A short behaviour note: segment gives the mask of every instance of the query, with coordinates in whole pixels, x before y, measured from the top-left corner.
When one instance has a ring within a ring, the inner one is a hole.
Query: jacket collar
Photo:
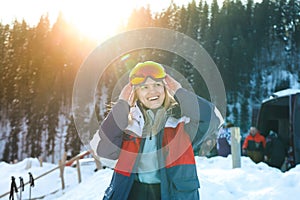
[[[128,125],[124,131],[125,132],[132,135],[132,134],[138,136],[138,137],[142,137],[145,124],[145,120],[143,114],[141,110],[137,104],[134,105],[134,106],[130,108],[129,117],[129,123]],[[164,127],[176,128],[179,123],[183,122],[186,124],[190,122],[190,118],[185,116],[178,118],[176,118],[171,116],[167,116],[165,117],[168,119],[164,120],[165,124],[161,126],[165,126]],[[161,112],[161,110],[158,110],[157,113]]]

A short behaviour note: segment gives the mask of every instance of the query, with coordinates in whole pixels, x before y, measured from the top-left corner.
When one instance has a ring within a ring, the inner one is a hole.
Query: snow
[[[298,89],[288,88],[290,89],[287,89],[275,92],[267,99],[264,99],[262,102],[264,103],[275,98],[283,97],[298,94],[296,93],[300,93],[300,90]]]
[[[276,97],[279,97],[291,95],[298,93],[300,93],[300,90],[298,89],[294,89],[290,88],[288,89],[282,90],[274,93],[273,95]]]
[[[236,168],[232,169],[232,158],[230,154],[227,158],[221,157],[214,157],[210,158],[202,157],[196,157],[197,169],[201,187],[199,190],[200,194],[200,199],[209,200],[263,200],[286,199],[294,200],[299,199],[300,183],[300,165],[285,172],[282,172],[276,168],[272,168],[263,163],[256,164],[247,157],[241,157],[241,168]],[[35,180],[35,186],[31,188],[31,197],[49,200],[101,199],[110,181],[113,171],[108,168],[93,172],[96,167],[95,163],[90,160],[86,160],[86,162],[81,162],[82,182],[78,183],[77,169],[73,167],[66,167],[64,171],[66,189],[62,190],[61,181],[58,169],[47,175]],[[28,173],[31,172],[34,178],[58,166],[45,162],[41,168],[38,159],[30,158],[22,161],[16,164],[8,164],[4,162],[0,162],[0,196],[10,190],[11,175],[15,177],[17,186],[19,186],[19,176],[23,177],[25,184],[29,179]],[[23,199],[29,199],[29,185],[26,185],[22,195]],[[7,195],[0,199],[9,199]]]

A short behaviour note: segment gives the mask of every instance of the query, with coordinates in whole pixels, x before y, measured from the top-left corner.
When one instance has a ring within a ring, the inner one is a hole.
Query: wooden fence
[[[86,156],[87,155],[91,154],[95,160],[96,166],[97,169],[101,169],[102,167],[100,162],[98,158],[97,160],[96,154],[95,156],[91,151],[85,151],[75,156],[69,160],[66,160],[66,154],[65,152],[61,160],[59,160],[59,165],[56,167],[34,178],[34,180],[37,180],[53,172],[58,169],[60,169],[60,176],[62,185],[62,189],[65,189],[64,172],[65,165],[66,166],[71,166],[74,162],[78,163],[76,164],[78,175],[78,181],[80,184],[81,180],[81,174],[79,160]],[[5,196],[10,194],[10,191],[9,191],[5,193],[1,195],[0,194],[0,198],[5,197]],[[31,183],[30,182],[29,180],[28,182],[24,183],[24,187],[25,186]],[[18,190],[22,187],[20,186],[19,185]],[[42,162],[41,165],[42,167]]]

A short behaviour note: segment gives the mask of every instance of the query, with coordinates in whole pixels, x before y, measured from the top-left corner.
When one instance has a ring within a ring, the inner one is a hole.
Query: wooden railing
[[[64,154],[62,159],[60,160],[59,161],[59,165],[56,167],[34,178],[34,180],[38,180],[38,179],[47,175],[53,172],[58,169],[60,169],[60,176],[62,184],[62,189],[65,189],[64,174],[64,170],[65,166],[71,166],[73,162],[74,162],[78,163],[76,164],[78,175],[78,181],[80,184],[81,180],[81,176],[79,160],[86,156],[87,155],[91,154],[95,160],[96,166],[97,169],[101,169],[102,167],[100,162],[98,158],[97,160],[96,154],[95,156],[91,151],[85,151],[75,156],[69,160],[66,160],[66,153]],[[5,193],[1,195],[0,194],[0,198],[5,197],[5,196],[10,194],[10,191],[9,191]],[[28,185],[31,182],[27,181],[29,182],[24,183],[24,186]],[[19,190],[21,186],[18,187],[18,191]]]

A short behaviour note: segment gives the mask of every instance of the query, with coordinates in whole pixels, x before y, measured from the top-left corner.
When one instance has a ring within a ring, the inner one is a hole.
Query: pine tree
[[[46,126],[46,113],[49,87],[52,83],[49,79],[50,74],[48,61],[49,57],[48,50],[49,47],[47,43],[49,38],[50,24],[49,20],[47,16],[42,16],[39,22],[32,35],[31,41],[30,45],[31,45],[30,51],[32,58],[30,65],[29,74],[30,77],[28,83],[29,92],[26,97],[29,102],[27,104],[27,109],[26,113],[27,117],[27,126],[28,128],[26,149],[29,156],[35,157],[42,156],[43,148],[42,144],[47,137]]]
[[[206,47],[208,43],[207,40],[209,32],[209,8],[207,3],[206,0],[203,6],[202,5],[202,0],[201,0],[199,4],[199,8],[201,13],[200,14],[200,22],[199,27],[200,25],[199,40],[200,44],[201,44],[205,47],[203,48],[208,48]]]
[[[142,7],[138,9],[133,10],[133,11],[130,17],[129,18],[127,26],[127,29],[134,29],[139,28],[152,26],[152,15],[149,6],[146,8]]]
[[[58,130],[59,116],[59,111],[60,107],[59,105],[59,101],[56,94],[54,94],[50,99],[47,108],[48,108],[46,113],[46,123],[48,136],[46,142],[46,146],[47,156],[51,156],[52,160],[52,162],[54,162],[55,154],[55,148],[56,138]]]
[[[1,59],[0,64],[0,76],[2,80],[1,82],[0,80],[0,107],[1,117],[6,118],[6,103],[8,103],[4,100],[7,98],[6,91],[6,86],[5,82],[7,81],[7,76],[8,66],[7,68],[8,61],[7,56],[8,48],[9,29],[9,25],[2,25],[0,22],[0,55]]]
[[[198,41],[200,37],[199,30],[200,32],[200,26],[199,28],[200,22],[200,13],[198,8],[196,5],[196,4],[195,0],[192,1],[192,2],[188,4],[188,10],[187,8],[188,18],[188,23],[187,28],[185,32],[185,34],[186,34],[195,40]]]
[[[65,151],[67,152],[71,152],[71,155],[72,157],[80,153],[81,145],[81,141],[76,128],[73,116],[71,116],[70,120],[68,125],[66,138],[65,143]]]
[[[180,21],[180,12],[176,4],[172,3],[165,11],[156,14],[153,20],[153,25],[159,27],[167,28],[180,31],[181,33],[182,31],[182,29]]]
[[[28,47],[27,35],[28,29],[26,22],[19,23],[18,21],[15,21],[12,29],[9,34],[9,39],[8,54],[3,58],[7,58],[7,68],[5,69],[7,73],[5,76],[5,85],[4,86],[6,94],[5,95],[7,100],[6,104],[8,113],[7,116],[10,122],[11,130],[9,134],[9,139],[7,143],[4,155],[4,159],[13,160],[20,158],[19,149],[23,150],[20,148],[19,139],[22,135],[22,124],[24,119],[23,114],[22,106],[23,102],[22,95],[23,81],[24,77],[23,70],[26,64],[26,51]]]

